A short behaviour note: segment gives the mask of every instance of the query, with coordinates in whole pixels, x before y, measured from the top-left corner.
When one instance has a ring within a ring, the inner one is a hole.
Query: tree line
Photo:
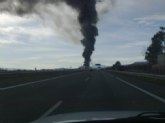
[[[158,55],[161,54],[163,54],[165,46],[164,47],[165,43],[165,27],[160,27],[160,31],[159,31],[153,36],[151,40],[152,42],[149,47],[148,47],[146,52],[145,55],[145,59],[152,65],[158,64],[157,63]]]
[[[147,48],[145,54],[145,60],[149,61],[148,62],[148,64],[134,65],[133,64],[127,65],[121,65],[121,63],[122,62],[118,61],[111,67],[111,69],[118,70],[125,70],[129,69],[134,70],[132,69],[139,70],[139,69],[143,71],[149,70],[150,72],[151,70],[152,65],[156,65],[158,62],[158,55],[160,55],[164,53],[165,53],[165,27],[160,27],[160,30],[155,34],[154,35],[151,39],[151,43]]]

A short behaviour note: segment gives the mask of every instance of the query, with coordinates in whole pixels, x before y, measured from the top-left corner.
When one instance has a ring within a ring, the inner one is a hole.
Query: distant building
[[[158,55],[157,62],[157,64],[152,66],[152,69],[159,72],[165,72],[165,53]]]
[[[161,65],[165,66],[165,53],[163,54],[158,55],[158,57],[157,61],[159,65]]]
[[[135,62],[131,64],[125,65],[123,65],[124,69],[124,70],[133,71],[139,72],[143,71],[141,72],[146,71],[150,68],[150,67],[148,62],[146,61],[137,61],[139,62]]]

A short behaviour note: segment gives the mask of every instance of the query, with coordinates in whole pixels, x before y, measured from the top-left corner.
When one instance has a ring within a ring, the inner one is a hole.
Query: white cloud
[[[139,18],[135,18],[134,20],[138,22],[140,24],[151,25],[157,22],[161,21],[165,21],[165,14],[153,14],[155,15],[151,15]]]
[[[141,48],[148,45],[148,41],[131,41],[133,42],[128,42],[127,44],[127,42],[124,44],[116,46],[116,48],[123,49],[127,49],[128,51],[128,48],[136,48],[137,50],[137,47],[141,47]]]
[[[30,43],[30,41],[33,45],[36,42],[40,42],[41,40],[45,40],[52,36],[56,36],[55,35],[54,31],[49,28],[39,27],[38,28],[32,27],[11,26],[7,27],[1,27],[0,30],[0,35],[4,37],[1,37],[0,40],[4,40],[2,41],[1,42],[2,45],[2,42],[6,44],[10,45],[17,42],[18,43],[19,41],[19,44],[24,44],[25,42]]]
[[[20,43],[14,40],[1,40],[0,38],[0,45],[4,45],[15,44]]]
[[[24,18],[4,13],[2,14],[0,14],[0,36],[1,34],[0,41],[1,41],[0,44],[2,45],[6,44],[5,45],[20,44],[22,44],[29,41],[34,41],[34,42],[39,40],[48,38],[52,36],[57,36],[54,34],[56,34],[52,29],[48,27],[44,27],[36,17],[32,17],[30,18],[26,17]]]
[[[37,9],[38,10],[36,10],[39,15],[44,21],[45,24],[53,29],[57,35],[61,37],[66,40],[68,40],[75,43],[79,43],[82,38],[82,34],[80,32],[80,27],[81,29],[79,22],[77,20],[78,15],[77,11],[76,11],[65,3],[63,2],[62,2],[57,5],[56,4],[54,5],[48,4],[47,6],[38,4]]]
[[[22,17],[11,15],[7,13],[0,13],[0,27],[13,26],[14,26],[26,23],[30,23],[36,19],[35,17],[30,18],[26,17],[22,18],[24,17]]]

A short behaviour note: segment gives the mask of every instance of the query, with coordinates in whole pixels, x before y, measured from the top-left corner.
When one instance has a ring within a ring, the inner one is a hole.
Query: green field
[[[0,88],[11,86],[25,83],[32,82],[45,79],[51,78],[59,76],[73,73],[78,72],[80,71],[45,71],[43,72],[37,72],[21,73],[22,72],[18,73],[8,74],[0,75]]]

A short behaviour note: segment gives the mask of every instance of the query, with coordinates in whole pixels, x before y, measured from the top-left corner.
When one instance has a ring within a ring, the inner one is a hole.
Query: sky
[[[39,68],[37,69],[56,68],[63,68],[78,67],[82,65],[84,60],[82,56],[83,48],[78,37],[76,39],[76,35],[82,36],[79,31],[73,32],[73,36],[69,36],[66,34],[61,34],[60,27],[52,26],[51,21],[46,20],[42,17],[34,16],[36,15],[30,16],[21,17],[7,13],[1,12],[0,15],[0,68],[9,68],[30,69]],[[130,64],[134,62],[140,61],[144,61],[145,54],[146,48],[150,45],[152,36],[158,31],[160,26],[165,26],[165,0],[115,0],[114,6],[109,6],[109,11],[103,14],[99,12],[99,20],[98,24],[99,34],[95,46],[95,50],[92,56],[92,64],[100,63],[107,66],[111,66],[113,64],[117,61],[119,61],[123,64]],[[73,18],[63,21],[59,21],[62,25],[66,25],[70,20],[72,24],[76,23],[76,13],[71,9],[65,6],[63,6],[66,11],[73,11],[71,15],[65,16]],[[64,29],[69,31],[69,27]],[[75,30],[79,28],[74,26]]]

